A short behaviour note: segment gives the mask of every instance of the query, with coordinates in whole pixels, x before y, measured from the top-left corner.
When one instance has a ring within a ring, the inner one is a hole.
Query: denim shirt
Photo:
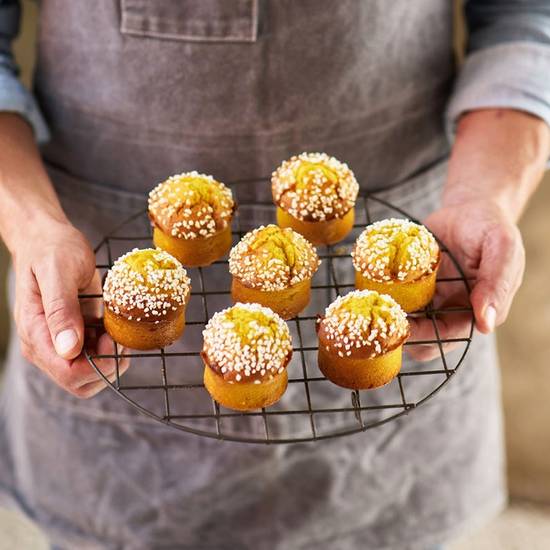
[[[454,124],[461,114],[469,110],[492,107],[513,108],[531,113],[550,123],[550,2],[546,0],[465,0],[465,14],[468,32],[467,55],[465,61],[457,75],[454,90],[450,97],[445,117],[448,134],[452,140]],[[0,0],[0,111],[18,112],[32,125],[38,142],[42,143],[48,140],[48,128],[32,95],[17,78],[17,69],[10,45],[19,30],[20,10],[20,0]]]

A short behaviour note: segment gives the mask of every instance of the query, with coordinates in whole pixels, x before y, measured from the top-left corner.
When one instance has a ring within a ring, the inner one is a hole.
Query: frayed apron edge
[[[98,550],[106,548],[105,542],[98,538],[93,534],[88,534],[84,533],[78,534],[70,534],[64,529],[56,527],[54,523],[48,523],[49,529],[47,530],[41,526],[45,524],[38,517],[31,512],[21,496],[17,494],[17,491],[0,483],[0,506],[6,509],[20,514],[35,525],[48,542],[50,550],[61,549],[52,541],[51,532],[57,532],[62,533],[63,543],[64,547],[73,548],[79,548],[83,550]],[[58,540],[60,537],[55,536]]]
[[[377,547],[377,550],[394,550],[397,548],[401,550],[424,550],[431,547],[456,541],[463,538],[477,531],[505,510],[508,504],[508,496],[502,489],[493,499],[484,504],[481,510],[474,515],[470,514],[467,519],[454,524],[451,528],[442,529],[441,531],[435,530],[425,536],[419,538],[413,543],[409,545],[402,545],[401,543],[397,546],[395,542],[388,546]],[[297,547],[300,550],[307,550],[314,545],[329,544],[333,542],[337,539],[341,540],[341,536],[349,536],[349,532],[344,534],[340,533],[327,538],[310,540],[305,544]],[[363,528],[360,527],[353,531],[359,531]],[[368,529],[371,527],[367,525],[364,529]]]
[[[428,537],[419,542],[417,547],[411,547],[411,550],[422,550],[430,545],[444,544],[456,541],[474,533],[479,530],[504,511],[508,504],[508,496],[503,489],[497,496],[483,507],[480,511],[474,514],[469,514],[468,519],[455,524],[450,528],[444,530],[436,534],[435,532]],[[380,550],[391,550],[388,546]]]
[[[420,550],[433,545],[444,544],[464,538],[470,534],[477,531],[505,510],[508,504],[508,495],[503,491],[499,491],[499,494],[493,499],[484,505],[483,508],[474,515],[470,515],[468,519],[455,524],[450,528],[439,531],[435,530],[427,536],[417,540],[412,546],[399,546],[405,550]],[[3,485],[0,485],[0,505],[10,510],[17,511],[21,513],[35,523],[37,520],[28,510],[21,499],[17,497],[14,491]],[[335,535],[328,538],[309,541],[306,546],[300,547],[305,550],[310,546],[312,541],[315,545],[334,541]],[[377,550],[395,550],[395,543],[390,546],[383,546]],[[79,536],[79,542],[82,543],[82,539]],[[341,533],[335,537],[340,537]],[[90,535],[97,541],[93,535]]]

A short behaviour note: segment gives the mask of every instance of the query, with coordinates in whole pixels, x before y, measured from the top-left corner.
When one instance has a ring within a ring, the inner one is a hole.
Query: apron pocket
[[[121,32],[124,34],[175,40],[203,42],[253,42],[257,41],[258,0],[120,0],[121,12]]]

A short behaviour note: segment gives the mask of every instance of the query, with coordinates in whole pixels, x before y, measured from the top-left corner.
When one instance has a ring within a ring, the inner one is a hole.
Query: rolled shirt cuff
[[[19,114],[30,124],[33,129],[36,141],[40,144],[47,142],[50,138],[50,134],[46,123],[34,97],[15,76],[11,71],[4,67],[0,66],[0,112],[11,112]]]
[[[504,43],[479,50],[468,55],[455,83],[455,87],[446,111],[446,128],[449,139],[453,142],[456,123],[461,115],[467,111],[484,108],[510,108],[525,111],[541,118],[550,126],[550,46],[526,41],[517,41]]]

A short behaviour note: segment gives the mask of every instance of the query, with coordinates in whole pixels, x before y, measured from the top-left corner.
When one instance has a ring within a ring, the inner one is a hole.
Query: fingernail
[[[76,346],[78,342],[78,338],[76,332],[72,329],[67,329],[57,334],[55,341],[55,348],[58,355],[62,356],[66,354],[72,350]]]
[[[485,315],[484,315],[486,323],[491,331],[493,331],[495,327],[496,321],[496,310],[494,306],[490,305],[486,307]]]
[[[116,346],[118,355],[122,355],[124,352],[125,351],[125,347],[120,344],[117,343]]]

